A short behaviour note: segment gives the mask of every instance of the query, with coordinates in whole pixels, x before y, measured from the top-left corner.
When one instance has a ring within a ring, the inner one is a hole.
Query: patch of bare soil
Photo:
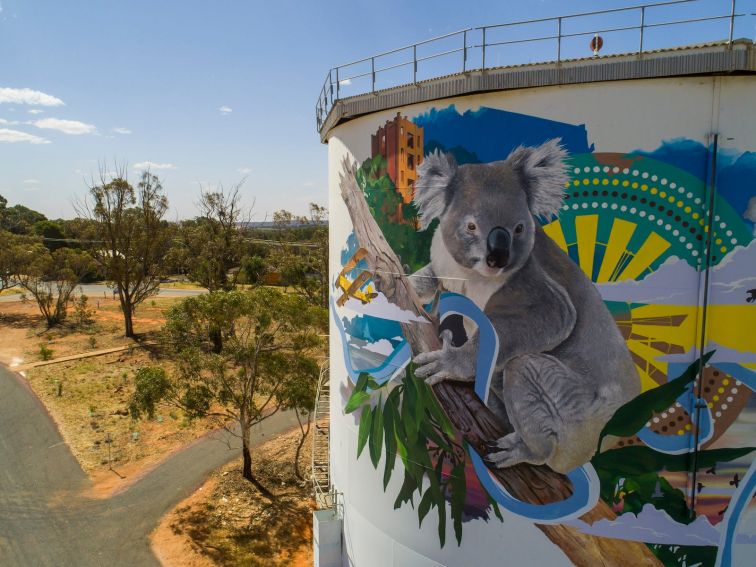
[[[169,371],[173,363],[146,349],[135,349],[29,369],[25,374],[28,383],[54,419],[63,437],[82,467],[94,482],[93,497],[105,497],[124,488],[169,454],[219,425],[216,421],[204,420],[190,421],[178,410],[163,409],[153,420],[133,421],[128,413],[128,402],[134,390],[134,375],[140,367],[148,365],[162,366]],[[34,303],[17,301],[0,303],[0,361],[11,367],[41,359],[40,346],[44,344],[52,353],[53,359],[112,347],[134,345],[134,341],[123,336],[122,320],[117,300],[96,298],[89,303],[94,310],[92,322],[79,329],[70,322],[50,330],[46,329]],[[172,298],[159,298],[141,305],[135,320],[136,331],[148,337],[156,332],[164,322],[164,311],[180,299]]]
[[[277,567],[281,566],[308,567],[312,565],[312,512],[314,504],[312,499],[310,482],[296,477],[293,468],[294,455],[300,436],[298,430],[271,440],[255,450],[253,471],[257,479],[275,495],[275,500],[268,500],[249,482],[241,477],[241,462],[232,463],[214,472],[206,483],[190,497],[165,516],[151,537],[153,550],[164,567],[195,566],[252,566]],[[311,444],[308,436],[304,446],[300,462],[302,469],[309,469]],[[308,478],[309,470],[303,470],[304,477]]]

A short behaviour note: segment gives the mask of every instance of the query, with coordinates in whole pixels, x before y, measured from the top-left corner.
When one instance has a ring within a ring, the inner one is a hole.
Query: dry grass
[[[291,566],[302,567],[312,565],[312,515],[311,483],[297,478],[293,471],[293,458],[300,434],[298,430],[267,442],[253,454],[255,476],[277,496],[273,501],[266,499],[247,481],[241,477],[241,463],[233,463],[215,472],[202,488],[165,518],[152,537],[153,547],[160,558],[174,557],[170,560],[162,559],[165,566],[189,564],[198,558],[209,560],[215,565],[230,566],[237,565],[275,567]],[[300,463],[309,467],[311,440],[307,437]],[[179,558],[168,551],[184,549]]]

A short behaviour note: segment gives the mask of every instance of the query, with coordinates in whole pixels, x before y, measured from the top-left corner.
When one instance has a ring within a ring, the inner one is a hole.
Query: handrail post
[[[641,9],[640,27],[639,50],[639,55],[642,55],[643,51],[644,36],[645,14],[645,6],[641,6],[640,11]]]
[[[372,93],[375,93],[375,83],[376,79],[375,66],[375,57],[371,57],[371,66],[372,86]]]
[[[333,69],[329,70],[329,79],[328,77],[329,83],[329,90],[331,102],[332,107],[334,103],[333,94],[334,89],[333,84],[333,76],[332,78]]]
[[[417,60],[417,45],[413,43],[413,84],[417,84],[417,71],[418,67]]]
[[[467,50],[467,44],[466,40],[467,36],[467,30],[463,30],[463,73],[466,72]]]
[[[557,64],[561,64],[561,41],[562,21],[562,17],[558,17],[557,20]]]
[[[336,99],[339,100],[340,98],[340,87],[339,72],[339,68],[337,67],[335,68],[336,80]]]
[[[735,12],[736,4],[736,0],[731,0],[731,11],[730,18],[729,33],[729,37],[728,44],[730,48],[732,48],[734,29]]]
[[[482,27],[482,70],[485,70],[486,66],[486,27]]]

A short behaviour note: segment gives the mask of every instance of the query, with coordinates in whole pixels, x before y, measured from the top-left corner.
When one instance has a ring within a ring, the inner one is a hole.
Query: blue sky
[[[247,204],[255,203],[255,219],[262,220],[280,207],[304,213],[310,201],[327,202],[327,148],[320,143],[314,127],[314,104],[325,74],[331,66],[465,27],[629,5],[632,0],[617,0],[436,2],[337,0],[323,2],[284,0],[275,2],[184,0],[108,2],[97,0],[0,0],[0,192],[11,204],[22,203],[55,218],[73,216],[73,200],[86,194],[86,181],[102,161],[129,163],[129,178],[136,180],[140,168],[152,163],[152,171],[162,177],[171,205],[171,218],[192,217],[201,186],[231,185],[246,177],[243,194]],[[689,17],[728,10],[729,0],[707,0],[690,6]],[[516,56],[536,60],[546,55],[545,46],[531,46]],[[752,22],[740,22],[736,36],[753,36]],[[507,63],[507,53],[489,53],[489,62]],[[584,54],[586,37],[565,48]],[[738,0],[742,11],[754,11],[750,0]],[[723,22],[710,38],[723,37],[727,30]],[[616,47],[635,40],[628,35],[613,42]],[[344,87],[344,95],[359,88],[358,81]],[[594,25],[611,25],[614,20],[604,17]],[[686,32],[679,30],[677,39],[686,44]]]

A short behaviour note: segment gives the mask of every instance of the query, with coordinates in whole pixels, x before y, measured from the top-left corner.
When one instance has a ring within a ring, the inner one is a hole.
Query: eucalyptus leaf
[[[363,411],[360,420],[358,434],[357,459],[360,456],[368,440],[372,426],[372,413],[368,407],[363,409]]]
[[[397,410],[393,400],[389,398],[384,406],[383,419],[385,446],[386,450],[383,483],[384,492],[388,486],[395,463],[397,450],[397,443],[395,429],[395,422],[397,415]]]
[[[370,394],[362,391],[355,390],[350,397],[346,405],[344,410],[346,414],[352,413],[354,411],[370,400]]]
[[[374,467],[377,467],[381,456],[383,440],[383,413],[380,402],[372,411],[372,426],[369,441],[369,450],[372,463]]]
[[[419,527],[421,527],[424,519],[430,510],[433,503],[433,499],[432,494],[430,490],[426,490],[418,506],[418,511]]]

